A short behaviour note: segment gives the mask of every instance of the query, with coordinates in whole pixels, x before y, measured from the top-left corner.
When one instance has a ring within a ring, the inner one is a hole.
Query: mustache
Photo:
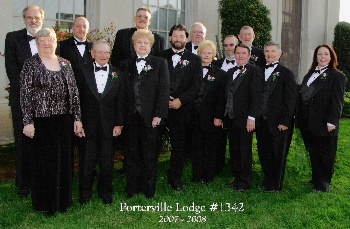
[[[28,25],[32,26],[33,25],[40,26],[40,23],[34,22],[32,22]]]

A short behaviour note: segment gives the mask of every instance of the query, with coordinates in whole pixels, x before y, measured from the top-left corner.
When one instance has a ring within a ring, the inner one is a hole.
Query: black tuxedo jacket
[[[205,77],[202,80],[203,89],[202,93],[202,97],[199,104],[195,104],[196,110],[199,115],[201,128],[205,132],[209,133],[216,130],[214,129],[218,127],[213,126],[214,118],[223,120],[223,117],[225,109],[225,83],[227,79],[226,76],[226,72],[216,66],[212,66]]]
[[[5,41],[5,65],[8,78],[10,82],[10,88],[9,101],[11,106],[20,106],[20,83],[19,85],[20,77],[20,73],[24,64],[24,61],[32,56],[26,29],[20,30],[7,33]]]
[[[141,77],[141,81],[139,89],[139,93],[141,104],[141,117],[143,118],[145,125],[149,127],[152,126],[152,121],[154,117],[159,117],[163,119],[167,118],[168,114],[168,107],[170,83],[170,79],[169,72],[166,60],[162,58],[150,55],[147,55],[145,66],[149,66],[153,69],[146,71],[142,70],[138,76],[138,74],[136,64],[136,57],[130,58],[126,61],[125,69],[126,83],[126,105],[127,109],[126,122],[127,126],[135,109],[135,99],[134,84],[137,78],[137,77]]]
[[[337,70],[332,69],[328,69],[324,72],[326,75],[324,79],[320,76],[309,86],[314,88],[313,90],[309,104],[308,111],[308,122],[309,130],[316,136],[335,136],[338,134],[339,126],[339,119],[340,119],[344,102],[344,96],[347,79],[345,75]],[[297,114],[298,123],[300,126],[299,118],[304,115],[300,113],[302,104],[300,91],[299,96]],[[300,87],[305,86],[310,77],[311,77],[312,73],[307,73],[304,77],[303,81]],[[327,127],[327,123],[330,123],[336,126],[335,131],[328,132]]]
[[[192,42],[190,41],[186,43],[185,48],[186,49],[190,52],[192,53]]]
[[[226,58],[224,58],[226,57],[222,58],[212,62],[212,65],[217,67],[221,69],[222,66],[224,61]]]
[[[245,128],[247,123],[248,116],[255,118],[257,124],[258,119],[260,111],[261,99],[262,92],[263,90],[262,73],[260,68],[251,64],[247,64],[243,67],[246,68],[246,73],[237,76],[234,81],[233,79],[234,69],[230,69],[227,73],[226,97],[228,97],[228,92],[230,88],[233,90],[233,101],[234,121],[237,126],[241,128]]]
[[[262,49],[254,47],[253,45],[251,48],[251,56],[250,61],[254,62],[255,65],[262,68],[266,65],[266,62],[264,52]]]
[[[62,57],[70,61],[76,80],[79,91],[81,90],[82,81],[84,81],[84,77],[83,74],[82,69],[85,68],[91,63],[92,59],[90,51],[91,51],[92,46],[92,42],[88,42],[86,46],[85,52],[83,57],[81,57],[81,56],[78,49],[77,48],[73,37],[67,39],[66,40],[60,41],[57,50],[57,54]]]
[[[132,57],[136,57],[136,53],[133,46],[132,41],[132,36],[137,29],[135,27],[133,28],[129,28],[118,30],[115,39],[112,51],[111,60],[112,65],[121,68],[123,68],[123,61]],[[152,32],[154,36],[154,43],[151,49],[150,55],[157,55],[159,52],[164,50],[165,45],[164,38],[160,35]]]
[[[267,107],[267,111],[268,123],[271,133],[276,136],[280,134],[280,132],[278,129],[278,125],[282,124],[292,130],[293,126],[291,126],[293,118],[295,114],[296,103],[297,99],[298,87],[294,76],[292,72],[282,64],[278,63],[278,64],[274,71],[272,72],[270,77],[267,81],[263,80],[265,84],[269,84],[270,89],[268,92],[264,90],[264,94],[268,93]],[[278,73],[280,75],[273,80],[273,74]],[[262,72],[265,73],[265,68],[262,68]],[[265,78],[263,73],[263,79]]]
[[[200,57],[192,53],[185,49],[180,61],[174,68],[172,60],[173,50],[170,48],[160,53],[159,56],[167,60],[170,76],[170,94],[173,98],[177,98],[181,101],[182,105],[179,109],[169,109],[169,122],[184,123],[190,122],[191,111],[193,104],[195,98],[199,91],[200,83],[202,78],[203,72],[202,65]]]
[[[88,65],[82,69],[85,81],[83,81],[81,93],[81,109],[83,126],[88,139],[94,131],[95,132],[99,123],[102,125],[105,139],[113,138],[113,128],[116,126],[123,126],[124,122],[124,92],[124,77],[121,71],[115,68],[111,65],[109,65],[109,73],[107,82],[103,93],[99,94],[97,88],[94,72],[93,61]],[[117,77],[112,76],[116,73]]]

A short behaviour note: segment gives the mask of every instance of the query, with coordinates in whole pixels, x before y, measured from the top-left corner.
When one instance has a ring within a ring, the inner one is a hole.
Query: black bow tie
[[[269,64],[265,65],[265,69],[267,69],[271,67],[274,67],[277,63],[277,62],[273,64]]]
[[[182,56],[184,52],[185,51],[181,51],[179,52],[174,52],[173,55],[177,55]]]
[[[30,41],[36,38],[30,35],[27,35],[28,42],[29,41]]]
[[[145,58],[138,58],[136,59],[137,63],[138,63],[143,60],[145,61]]]
[[[321,74],[319,73],[327,68],[327,67],[328,66],[324,67],[318,70],[315,69],[314,72],[315,73]]]
[[[107,65],[103,67],[101,67],[95,66],[95,72],[102,70],[103,71],[107,71]]]
[[[194,46],[194,49],[197,50],[198,48],[198,46]]]
[[[233,70],[234,72],[239,69],[241,72],[242,70],[244,67],[245,66],[236,66],[232,68],[234,69]]]
[[[203,69],[207,69],[210,70],[211,66],[210,65],[208,66],[203,66]]]
[[[74,39],[76,43],[76,45],[87,45],[87,41],[81,42],[77,41],[79,40]]]
[[[234,64],[235,62],[235,60],[230,60],[226,59],[226,63],[229,64],[229,63]]]

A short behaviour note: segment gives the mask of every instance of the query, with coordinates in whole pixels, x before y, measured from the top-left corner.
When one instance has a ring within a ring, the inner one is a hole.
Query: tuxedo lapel
[[[250,73],[250,69],[245,66],[246,72],[244,74],[240,73],[237,76],[233,81],[232,83],[233,85],[232,91],[234,95],[235,93],[239,87],[243,79],[243,78],[247,77],[246,75]],[[232,80],[232,75],[231,78]]]
[[[76,61],[76,66],[79,66],[80,64],[80,59],[82,58],[79,52],[78,48],[77,48],[73,38],[71,38],[68,42],[68,48],[73,60]],[[86,53],[86,48],[85,51]],[[85,56],[85,53],[84,54]]]
[[[205,83],[205,85],[203,93],[203,100],[204,100],[210,89],[210,87],[216,83],[215,81],[219,79],[217,79],[217,74],[216,74],[217,72],[212,68],[211,68],[203,79],[203,80],[207,81]],[[215,78],[213,81],[209,81],[208,78],[210,76],[216,77]]]
[[[312,97],[320,91],[327,83],[327,77],[331,77],[330,72],[331,74],[331,70],[329,69],[327,69],[327,70],[323,72],[326,74],[325,79],[322,75],[322,74],[319,76],[317,78],[314,82],[310,84],[311,85],[309,86],[314,88],[313,92],[311,96]]]
[[[117,81],[117,77],[113,77],[114,73],[119,74],[115,71],[114,70],[113,68],[110,64],[109,67],[109,71],[107,80],[106,85],[102,94],[100,98],[101,98],[101,100],[106,96],[112,87],[115,81],[116,79]]]
[[[97,99],[98,100],[100,100],[100,97],[98,91],[95,77],[94,72],[93,64],[91,62],[88,66],[88,68],[84,68],[83,71],[85,79],[90,89],[93,94]]]
[[[190,64],[190,53],[189,51],[185,49],[183,54],[180,60],[175,67],[172,72],[172,76],[174,77],[174,76],[176,77],[176,81],[174,85],[173,91],[176,91],[180,83],[183,76],[185,75],[184,72],[187,67],[188,66],[184,66],[184,61],[188,61],[188,64]],[[171,60],[171,64],[172,66],[172,62]],[[171,57],[172,59],[172,56]]]
[[[24,55],[25,59],[30,58],[32,55],[29,42],[27,36],[27,30],[25,29],[23,29],[21,34],[22,38],[19,38],[19,43],[21,44],[20,46],[22,47]]]
[[[268,96],[269,96],[273,93],[271,93],[274,89],[278,81],[281,76],[282,72],[281,74],[281,68],[279,63],[278,65],[271,74],[268,79],[265,83],[268,84],[269,91]],[[279,76],[274,77],[273,75],[277,73],[279,73]]]

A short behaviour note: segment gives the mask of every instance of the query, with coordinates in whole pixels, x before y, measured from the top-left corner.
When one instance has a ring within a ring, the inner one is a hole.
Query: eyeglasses
[[[224,44],[224,48],[225,47],[231,46],[229,47],[236,46],[233,44]]]
[[[50,37],[39,37],[37,40],[38,42],[42,44],[46,42],[51,43],[52,43],[56,40]]]
[[[191,33],[196,34],[200,34],[201,35],[205,33],[202,31],[191,31]]]
[[[41,19],[41,17],[36,17],[26,16],[25,19],[29,21],[32,21],[34,19],[36,21],[42,20]]]
[[[94,52],[100,55],[105,54],[106,55],[110,54],[110,51],[95,51],[94,49]]]

